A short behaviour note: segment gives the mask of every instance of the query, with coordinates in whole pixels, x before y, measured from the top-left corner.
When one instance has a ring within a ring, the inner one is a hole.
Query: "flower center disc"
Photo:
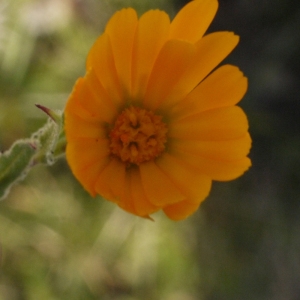
[[[124,162],[131,164],[136,164],[138,165],[144,162],[158,157],[165,148],[167,128],[166,124],[162,120],[162,116],[156,115],[151,111],[132,106],[125,109],[118,117],[113,128],[110,133],[110,150],[112,154],[117,156]]]

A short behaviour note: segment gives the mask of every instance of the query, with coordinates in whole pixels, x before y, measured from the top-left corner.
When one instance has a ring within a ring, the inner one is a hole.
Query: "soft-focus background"
[[[300,1],[293,0],[220,0],[220,9],[209,31],[229,30],[241,35],[240,45],[225,62],[238,65],[249,78],[249,90],[241,105],[248,114],[253,142],[251,154],[254,166],[244,176],[233,182],[215,183],[211,193],[198,212],[189,219],[175,223],[160,214],[154,215],[155,223],[129,215],[101,198],[91,199],[73,177],[64,159],[59,160],[53,167],[37,166],[24,181],[13,188],[8,198],[0,203],[0,300],[88,300],[93,299],[142,300],[296,300],[300,299],[300,131],[299,121],[300,101]],[[53,108],[62,109],[76,79],[84,74],[85,57],[89,49],[115,10],[132,5],[141,13],[150,8],[164,9],[172,16],[185,4],[183,0],[0,0],[0,150],[5,151],[16,139],[28,137],[46,121],[46,116],[33,105],[37,103]]]

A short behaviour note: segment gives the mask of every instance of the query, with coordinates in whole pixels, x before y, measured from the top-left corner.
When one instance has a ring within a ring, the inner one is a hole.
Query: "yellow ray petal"
[[[231,106],[207,111],[186,117],[169,123],[169,127],[168,136],[171,138],[186,140],[195,140],[218,141],[241,138],[245,135],[248,129],[248,121],[246,115],[240,107],[236,106]]]
[[[104,169],[98,176],[98,179],[95,185],[96,192],[106,199],[113,202],[119,203],[124,195],[125,187],[125,177],[126,175],[125,164],[119,161],[118,159],[112,158],[108,165]]]
[[[177,83],[176,86],[168,96],[166,100],[162,103],[161,110],[165,110],[167,111],[180,101],[185,98],[187,94],[191,92],[215,67],[232,51],[239,41],[239,37],[230,32],[216,32],[205,36],[196,43],[196,53],[193,58],[191,63],[185,73]]]
[[[72,139],[70,143],[67,144],[66,153],[66,157],[69,164],[75,177],[80,181],[83,186],[92,196],[96,196],[96,192],[94,186],[98,178],[98,176],[102,171],[109,161],[108,151],[107,144],[107,140],[83,139]]]
[[[87,121],[76,115],[72,114],[67,110],[65,113],[65,129],[66,135],[68,142],[73,137],[92,138],[96,138],[94,139],[101,138],[106,138],[107,135],[104,122],[100,120],[100,121],[96,120],[93,122],[90,120]]]
[[[182,77],[190,63],[195,53],[195,47],[191,44],[181,41],[175,40],[171,40],[166,43],[161,50],[156,60],[151,74],[148,82],[146,94],[144,100],[144,104],[146,108],[155,110],[161,102],[163,102],[172,90],[176,90],[178,81]]]
[[[185,152],[182,152],[178,149],[173,149],[172,154],[180,159],[186,163],[198,169],[201,173],[205,174],[210,177],[214,180],[223,181],[227,181],[235,179],[243,174],[251,166],[251,162],[249,158],[245,157],[241,159],[228,161],[223,160],[219,160],[203,157],[202,156]]]
[[[138,168],[132,168],[129,170],[130,178],[130,187],[132,199],[136,214],[140,216],[145,217],[154,212],[158,211],[160,208],[150,203],[146,195],[143,187],[140,173]]]
[[[207,110],[221,107],[234,105],[240,101],[246,92],[248,84],[247,78],[243,76],[243,74],[237,67],[229,65],[224,65],[216,70],[203,81],[179,103],[172,109],[172,115],[181,117],[186,116]]]
[[[244,136],[238,139],[234,139],[217,141],[212,141],[190,140],[175,140],[175,139],[170,142],[170,149],[181,149],[179,151],[193,154],[212,159],[229,161],[232,160],[238,160],[243,158],[248,155],[251,145],[251,140],[250,136],[247,132]]]
[[[185,6],[181,9],[172,22],[171,26],[170,35],[170,39],[179,39],[188,41],[194,43],[200,39],[206,31],[208,27],[212,21],[216,13],[218,6],[217,0],[194,0],[196,1],[191,1]]]
[[[150,10],[141,16],[138,25],[135,37],[133,50],[132,71],[132,94],[134,99],[139,100],[144,96],[149,77],[155,60],[158,54],[168,37],[170,24],[169,16],[164,12],[157,10]]]
[[[165,152],[158,160],[157,158],[157,164],[161,169],[176,185],[180,190],[191,202],[195,202],[199,203],[205,199],[209,193],[211,186],[211,179],[206,175],[200,172],[195,168],[187,164],[173,156]]]
[[[143,187],[145,191],[146,195],[150,202],[154,205],[160,206],[164,206],[168,204],[175,203],[184,200],[185,197],[178,189],[165,173],[161,171],[161,169],[152,161],[140,164],[140,170]]]
[[[137,14],[135,10],[131,8],[126,8],[128,9],[123,9],[115,13],[108,23],[106,27],[105,31],[109,36],[111,42],[115,63],[116,68],[120,81],[121,85],[127,93],[128,96],[131,86],[131,66],[133,42],[136,29],[138,22]]]
[[[93,69],[97,77],[106,91],[116,103],[118,105],[122,105],[124,102],[124,96],[120,81],[118,77],[114,59],[111,44],[108,35],[104,33],[98,38],[88,54],[86,66],[87,70]]]
[[[171,219],[175,221],[183,220],[195,212],[199,207],[200,203],[190,202],[187,200],[176,203],[168,206],[163,209],[164,213]]]

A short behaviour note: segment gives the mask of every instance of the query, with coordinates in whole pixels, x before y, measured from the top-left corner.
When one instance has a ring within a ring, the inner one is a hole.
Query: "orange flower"
[[[235,106],[243,97],[247,89],[247,80],[236,66],[227,65],[214,69],[237,45],[239,38],[231,32],[217,32],[203,36],[215,15],[218,5],[217,0],[195,0],[190,2],[180,11],[171,23],[166,12],[155,10],[148,11],[138,19],[136,12],[132,8],[124,9],[114,14],[107,24],[105,31],[97,40],[88,54],[85,77],[78,80],[67,103],[65,111],[65,127],[67,142],[66,157],[75,176],[92,196],[100,195],[115,203],[128,212],[144,217],[162,209],[168,217],[174,220],[184,219],[196,210],[209,193],[212,180],[225,181],[234,179],[241,175],[250,167],[251,163],[247,155],[251,146],[247,119],[241,108]]]

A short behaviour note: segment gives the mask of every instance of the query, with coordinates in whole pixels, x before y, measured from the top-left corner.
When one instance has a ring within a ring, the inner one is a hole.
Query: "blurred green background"
[[[64,159],[60,159],[53,167],[38,166],[33,169],[25,180],[13,188],[8,198],[0,203],[0,300],[61,300],[65,299],[170,300],[295,300],[300,299],[300,129],[299,123],[300,99],[300,2],[296,0],[220,0],[219,11],[209,31],[231,30],[241,36],[240,45],[225,62],[238,65],[249,79],[249,90],[241,105],[248,115],[253,143],[251,154],[253,166],[244,176],[234,182],[214,183],[212,192],[199,211],[185,221],[173,222],[160,213],[154,216],[155,223],[128,214],[100,198],[91,199],[73,177]],[[0,150],[5,152],[16,139],[28,137],[46,121],[46,116],[33,105],[37,103],[53,108],[62,109],[76,79],[84,74],[85,58],[89,49],[115,10],[132,5],[140,13],[151,8],[165,9],[172,17],[188,1],[164,0],[0,0]]]

